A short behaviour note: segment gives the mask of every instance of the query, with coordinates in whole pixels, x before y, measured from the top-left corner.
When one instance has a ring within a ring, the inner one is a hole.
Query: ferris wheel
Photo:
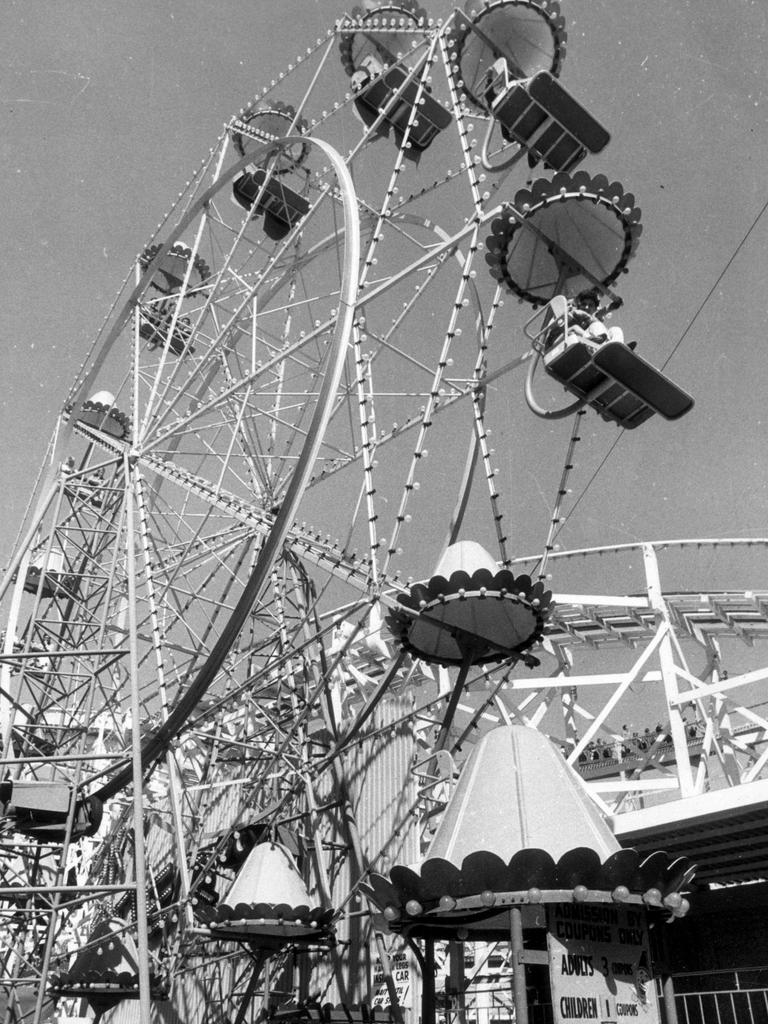
[[[3,740],[3,1020],[42,1021],[89,1006],[113,1021],[138,999],[146,1020],[251,1021],[267,1006],[298,997],[350,1004],[369,1000],[377,956],[395,1019],[399,1014],[386,937],[360,886],[369,871],[417,859],[424,829],[455,769],[453,756],[481,722],[486,704],[514,674],[532,668],[552,610],[545,565],[553,528],[542,525],[543,560],[528,572],[516,569],[487,427],[492,380],[524,390],[514,374],[546,354],[543,337],[560,323],[560,353],[572,358],[564,303],[591,287],[607,297],[638,246],[640,211],[622,185],[574,168],[607,144],[607,134],[559,84],[567,37],[555,0],[482,0],[440,22],[411,0],[354,7],[235,116],[140,253],[66,397],[53,453],[4,587],[5,624],[0,712]],[[631,426],[657,411],[627,386],[627,372],[588,352],[590,372],[610,376],[610,387],[551,373],[584,406]],[[512,349],[502,342],[503,302],[510,294],[546,318]],[[487,695],[466,715],[459,703],[475,689]],[[470,493],[479,500],[478,523],[466,521]]]

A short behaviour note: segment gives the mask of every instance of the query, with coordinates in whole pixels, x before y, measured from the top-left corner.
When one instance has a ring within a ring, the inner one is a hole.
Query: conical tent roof
[[[149,1022],[142,1018],[140,1002],[135,999],[127,999],[122,1001],[117,1005],[104,1011],[98,1019],[100,1024],[181,1024],[189,1018],[182,1018],[169,1001],[153,1002],[150,1007],[150,1013]],[[73,1018],[79,1021],[82,1018]]]
[[[471,574],[480,569],[485,569],[494,574],[498,571],[498,566],[489,552],[477,542],[464,540],[449,545],[442,554],[434,574],[449,579],[454,572],[461,571]]]
[[[304,882],[292,857],[284,847],[275,843],[262,843],[254,846],[238,873],[225,900],[228,905],[259,903],[276,905],[283,904],[293,907],[310,904],[310,897]]]
[[[99,923],[90,934],[87,947],[77,954],[68,972],[67,977],[69,984],[76,983],[87,977],[104,975],[106,971],[123,972],[138,977],[138,952],[135,941],[128,929],[128,922],[118,918],[110,918]]]
[[[560,751],[540,732],[523,726],[502,726],[489,732],[481,739],[464,768],[425,859],[442,858],[460,867],[465,857],[478,851],[494,852],[506,863],[520,850],[536,848],[546,851],[556,861],[565,853],[578,847],[592,848],[603,861],[621,848],[606,821],[587,793],[578,775],[565,761]]]

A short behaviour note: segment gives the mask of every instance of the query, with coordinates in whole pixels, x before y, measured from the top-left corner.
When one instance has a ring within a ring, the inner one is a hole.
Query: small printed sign
[[[629,1022],[660,1024],[659,1008],[651,971],[646,908],[596,904],[574,904],[555,904],[548,908],[548,949],[554,1018],[555,1024],[571,1024],[582,1021],[596,1021],[600,1024],[623,1024]]]
[[[397,952],[390,955],[390,963],[399,1005],[406,1007],[411,1007],[411,974],[409,958],[405,952]],[[372,1000],[372,1007],[388,1007],[390,1003],[389,992],[384,980],[384,973],[381,961],[377,958],[375,962],[373,975],[374,993]]]

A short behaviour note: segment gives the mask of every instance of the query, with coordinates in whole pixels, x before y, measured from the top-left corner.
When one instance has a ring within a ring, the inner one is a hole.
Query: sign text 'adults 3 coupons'
[[[651,972],[646,908],[596,904],[553,904],[548,909],[548,948],[554,1017],[555,1024],[594,1020],[604,1024],[623,1024],[627,1022],[660,1024],[659,1009]]]

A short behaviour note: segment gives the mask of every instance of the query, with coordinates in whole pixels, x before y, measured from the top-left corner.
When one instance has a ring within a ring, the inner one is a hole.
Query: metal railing
[[[680,975],[674,977],[676,1007],[680,1024],[768,1024],[768,968],[756,968],[751,970],[710,972],[703,974]]]

